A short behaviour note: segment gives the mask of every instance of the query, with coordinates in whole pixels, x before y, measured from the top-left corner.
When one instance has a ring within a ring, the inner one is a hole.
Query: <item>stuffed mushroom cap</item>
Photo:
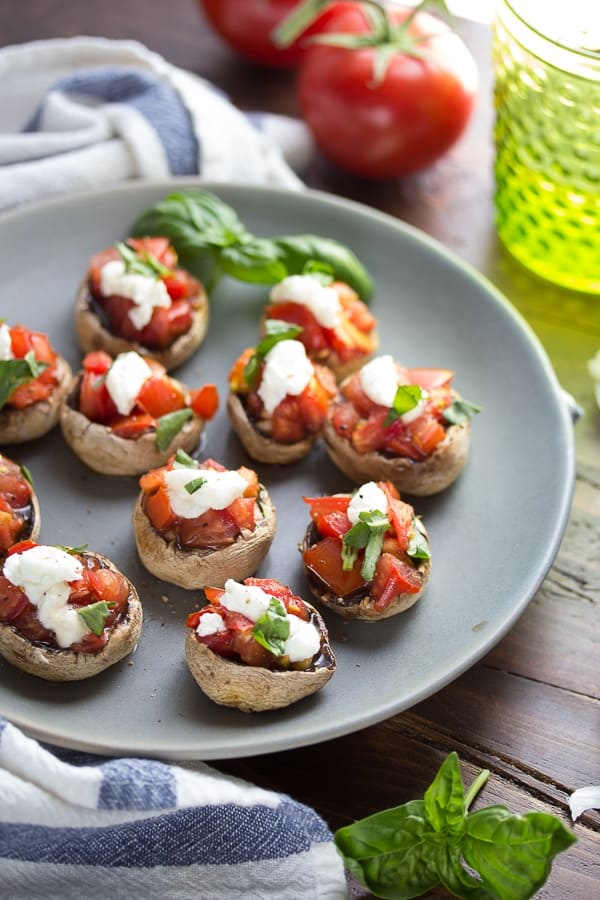
[[[53,429],[59,420],[62,405],[70,391],[72,386],[72,371],[66,360],[59,355],[56,361],[58,377],[58,382],[48,398],[37,402],[23,408],[12,408],[7,405],[0,409],[0,445],[14,445],[37,439],[43,436]]]

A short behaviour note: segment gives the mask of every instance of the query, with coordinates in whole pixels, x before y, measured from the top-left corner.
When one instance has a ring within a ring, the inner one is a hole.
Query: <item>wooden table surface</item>
[[[498,244],[493,225],[492,116],[489,27],[464,20],[458,27],[476,58],[481,78],[478,104],[468,132],[446,158],[423,173],[401,180],[373,183],[350,177],[316,156],[303,176],[308,185],[369,204],[423,229],[485,274],[527,318],[550,356],[561,383],[586,410],[576,427],[577,478],[571,516],[557,559],[537,595],[509,634],[480,662],[440,692],[410,710],[357,733],[316,746],[216,765],[261,785],[282,790],[315,807],[334,829],[375,811],[421,796],[447,752],[457,750],[467,784],[481,767],[493,773],[480,803],[502,802],[515,811],[542,810],[555,813],[569,825],[568,796],[577,787],[600,782],[599,603],[600,591],[600,413],[595,406],[585,363],[600,347],[600,297],[575,294],[547,285],[512,261]],[[297,114],[291,74],[258,69],[237,59],[213,34],[192,0],[104,0],[94,3],[65,0],[2,0],[0,7],[0,46],[41,38],[88,34],[137,39],[175,63],[206,77],[225,90],[239,107]],[[551,900],[586,900],[599,894],[600,812],[584,814],[574,827],[579,842],[556,859],[549,881],[537,895]],[[350,885],[353,898],[370,896],[355,884]]]

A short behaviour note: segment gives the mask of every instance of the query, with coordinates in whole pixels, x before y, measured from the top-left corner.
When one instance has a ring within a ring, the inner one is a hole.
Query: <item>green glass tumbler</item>
[[[600,294],[600,5],[594,0],[573,0],[567,5],[549,0],[497,0],[493,34],[496,121],[495,128],[496,221],[499,237],[510,253],[528,268],[551,282],[576,290]],[[590,18],[596,18],[596,36],[589,32]]]

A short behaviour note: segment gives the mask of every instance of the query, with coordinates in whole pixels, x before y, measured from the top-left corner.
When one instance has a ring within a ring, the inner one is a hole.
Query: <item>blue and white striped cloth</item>
[[[263,114],[244,115],[210,82],[178,68],[135,41],[112,41],[94,36],[40,41],[0,48],[0,210],[44,197],[115,183],[134,178],[166,178],[177,175],[197,175],[207,180],[276,185],[297,190],[303,185],[295,172],[309,160],[314,145],[300,120]]]
[[[148,759],[108,759],[67,751],[49,751],[0,717],[0,896],[12,900],[159,900],[341,900],[347,896],[343,866],[333,844],[328,827],[314,811],[287,797],[218,773],[202,763],[172,765]]]

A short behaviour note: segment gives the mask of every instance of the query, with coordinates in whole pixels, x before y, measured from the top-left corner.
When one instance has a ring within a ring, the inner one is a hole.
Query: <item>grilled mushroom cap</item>
[[[328,641],[328,634],[324,621],[315,609],[306,603],[321,634],[321,656],[311,667],[305,670],[272,670],[262,667],[249,665],[219,656],[196,638],[194,632],[190,630],[186,638],[185,649],[188,665],[194,678],[205,694],[218,704],[239,709],[244,712],[264,711],[285,707],[321,689],[334,674],[336,667],[336,660]]]
[[[72,386],[72,370],[64,358],[58,355],[57,366],[59,381],[48,398],[21,409],[11,408],[7,406],[0,410],[0,441],[2,445],[17,444],[36,439],[46,434],[58,423],[61,406]]]
[[[253,532],[244,530],[232,544],[217,549],[181,548],[174,537],[163,536],[155,529],[144,511],[142,490],[133,511],[132,520],[138,552],[143,565],[158,578],[187,589],[198,589],[209,585],[221,589],[229,577],[239,582],[255,573],[267,553],[274,537],[276,525],[276,515],[275,508],[264,486],[259,485],[259,496],[261,515]]]
[[[470,421],[448,427],[444,438],[430,455],[421,461],[415,461],[406,457],[393,457],[376,451],[360,454],[352,446],[348,439],[339,435],[333,426],[330,412],[323,435],[327,452],[333,462],[348,478],[357,483],[369,481],[391,481],[401,493],[416,496],[428,496],[444,490],[454,482],[466,464],[470,447],[471,429]],[[453,392],[453,398],[458,399],[459,395]]]
[[[76,652],[69,649],[52,648],[46,645],[36,644],[20,634],[14,626],[7,624],[0,624],[0,654],[10,663],[28,673],[49,681],[60,682],[82,680],[93,676],[116,663],[132,652],[138,641],[141,632],[143,617],[141,601],[133,584],[128,581],[129,587],[128,605],[126,613],[115,625],[105,646],[98,652]],[[112,562],[101,554],[87,551],[85,555],[97,558],[107,567],[117,572],[119,571]]]
[[[319,437],[319,434],[311,435],[300,441],[288,444],[277,442],[262,434],[255,428],[248,416],[242,400],[237,394],[230,392],[227,401],[227,408],[232,426],[250,457],[258,461],[268,463],[290,464],[298,461],[306,456]]]
[[[405,611],[415,604],[424,593],[431,571],[431,559],[419,560],[415,567],[421,575],[422,581],[420,591],[413,593],[399,593],[384,610],[377,610],[366,586],[364,590],[359,590],[348,596],[341,597],[330,590],[328,585],[315,573],[305,566],[305,571],[311,592],[321,603],[341,617],[347,619],[355,619],[373,622],[388,618]],[[301,554],[318,540],[318,531],[312,521],[308,526],[303,540],[299,547]],[[424,536],[428,536],[423,526]]]
[[[204,425],[204,420],[194,414],[186,422],[164,450],[157,448],[155,432],[144,434],[135,439],[122,438],[114,434],[109,427],[91,421],[75,407],[82,376],[80,372],[74,383],[72,391],[63,404],[60,415],[60,423],[64,439],[78,457],[93,470],[102,474],[127,475],[138,475],[165,464],[173,453],[180,448],[190,453],[197,447]]]
[[[170,346],[162,350],[152,349],[114,334],[104,327],[100,318],[89,303],[91,298],[86,277],[82,283],[77,294],[75,306],[75,330],[80,347],[84,353],[102,349],[114,357],[121,353],[133,350],[144,356],[157,360],[168,370],[174,369],[190,358],[203,341],[208,328],[209,318],[209,302],[204,288],[200,285],[200,293],[192,300],[192,323],[189,330],[176,338]]]

